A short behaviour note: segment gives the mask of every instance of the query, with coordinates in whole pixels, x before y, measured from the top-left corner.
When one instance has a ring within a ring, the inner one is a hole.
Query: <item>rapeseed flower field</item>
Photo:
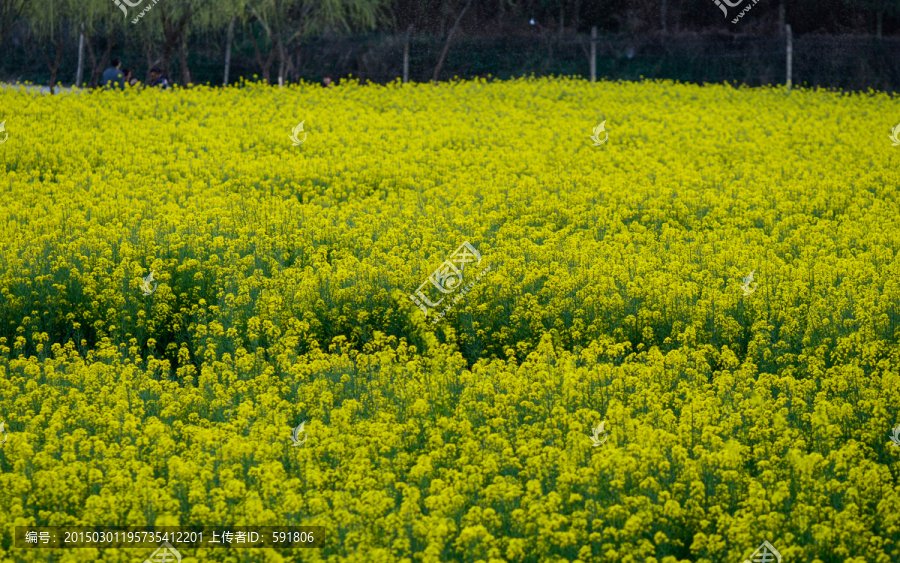
[[[367,562],[741,563],[768,540],[787,563],[884,562],[900,561],[900,450],[889,439],[900,418],[900,150],[886,138],[900,117],[900,102],[883,94],[647,82],[588,82],[575,77],[417,84],[270,87],[247,81],[237,87],[80,93],[48,97],[0,90],[0,117],[10,138],[0,148],[0,412],[9,437],[0,447],[0,562],[143,561],[146,549],[27,549],[14,547],[15,526],[316,525],[327,531],[319,549],[185,549],[182,561]],[[464,273],[467,293],[436,323],[409,297],[465,241],[481,255]],[[292,446],[291,430],[305,420],[306,443]],[[596,147],[588,136],[604,120],[607,141]],[[306,141],[295,147],[288,135],[302,120]],[[592,430],[605,421],[605,442],[593,446]],[[140,286],[153,271],[155,291],[147,296]],[[751,295],[739,287],[752,270]]]

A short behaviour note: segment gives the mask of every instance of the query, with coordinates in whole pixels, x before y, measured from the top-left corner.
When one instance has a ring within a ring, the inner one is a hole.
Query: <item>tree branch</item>
[[[450,43],[456,31],[463,16],[471,4],[472,0],[469,0],[457,18],[452,29],[450,30],[442,52],[433,74],[433,81],[437,81],[438,75],[442,66],[447,53],[449,49]]]

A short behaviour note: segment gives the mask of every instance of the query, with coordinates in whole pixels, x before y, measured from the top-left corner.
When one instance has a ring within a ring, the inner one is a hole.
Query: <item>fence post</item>
[[[596,54],[597,32],[597,27],[592,25],[591,34],[590,57],[590,81],[593,83],[596,79]]]
[[[792,85],[792,33],[790,24],[785,24],[786,40],[786,86],[787,90],[790,90]]]

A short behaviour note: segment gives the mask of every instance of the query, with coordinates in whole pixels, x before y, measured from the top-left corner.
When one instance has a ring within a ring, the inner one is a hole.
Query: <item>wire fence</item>
[[[748,36],[721,34],[602,36],[596,42],[598,79],[670,79],[694,83],[735,83],[753,86],[786,83],[786,48],[784,36]],[[507,78],[532,75],[589,75],[590,36],[560,36],[454,37],[438,79],[484,77]],[[900,90],[900,39],[853,36],[806,35],[793,38],[792,84],[860,91],[871,89],[892,92]],[[383,84],[399,79],[403,73],[404,35],[375,35],[311,39],[292,48],[285,81],[320,81],[324,73]],[[44,54],[36,40],[14,40],[7,43],[0,65],[0,77],[6,81],[27,81],[46,84],[49,74]],[[224,37],[189,44],[188,64],[195,84],[222,85],[224,70]],[[409,79],[421,83],[430,80],[445,42],[437,37],[411,37],[409,48]],[[237,35],[232,51],[230,82],[263,76],[250,39]],[[113,53],[123,60],[123,67],[132,66],[137,77],[143,77],[147,60],[152,59],[137,40],[127,38]],[[74,80],[77,61],[77,40],[72,38],[73,49],[66,49],[57,79],[67,86]],[[169,75],[177,83],[181,73],[175,57]],[[271,66],[270,82],[277,82],[278,62]]]

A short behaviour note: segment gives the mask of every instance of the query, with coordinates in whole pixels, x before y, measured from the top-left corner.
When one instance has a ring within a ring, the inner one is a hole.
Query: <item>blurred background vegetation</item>
[[[218,85],[256,77],[274,83],[321,80],[324,74],[383,83],[403,77],[404,50],[408,53],[408,78],[416,82],[491,75],[497,77],[558,74],[588,76],[592,28],[597,28],[597,78],[616,79],[663,78],[691,82],[736,82],[754,86],[786,82],[786,23],[791,25],[793,37],[793,83],[854,90],[896,90],[900,81],[900,0],[759,0],[743,0],[725,13],[711,0],[611,0],[603,2],[587,0],[0,0],[0,81],[94,86],[112,57],[118,57],[143,82],[154,65],[165,70],[173,82]],[[736,24],[731,21],[750,5],[751,9]]]

